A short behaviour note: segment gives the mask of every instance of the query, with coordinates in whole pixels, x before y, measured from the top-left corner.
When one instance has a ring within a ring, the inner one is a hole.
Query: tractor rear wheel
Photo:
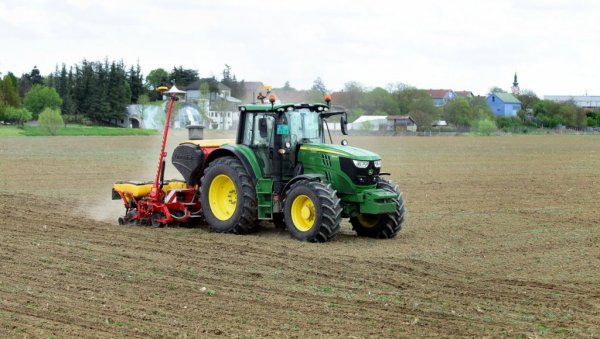
[[[243,234],[251,232],[256,226],[257,214],[257,202],[255,185],[239,159],[231,156],[227,156],[215,160],[208,165],[201,180],[201,203],[205,217],[212,230],[221,233],[228,233]]]
[[[342,207],[340,205],[340,201],[330,184],[326,184],[314,181],[306,181],[302,180],[293,184],[286,194],[284,205],[284,217],[286,225],[292,237],[302,241],[317,242],[326,242],[335,238],[340,229]]]
[[[403,194],[399,191],[398,186],[387,180],[380,179],[377,187],[391,192],[395,192],[399,194],[398,198],[395,199],[396,209],[394,212],[387,214],[360,214],[359,216],[350,218],[351,223],[358,236],[364,236],[374,238],[387,239],[395,237],[400,230],[403,223],[405,212]]]

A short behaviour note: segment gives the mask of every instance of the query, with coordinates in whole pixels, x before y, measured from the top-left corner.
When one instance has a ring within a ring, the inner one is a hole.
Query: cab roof
[[[243,112],[268,112],[280,110],[280,109],[287,110],[290,108],[296,109],[307,108],[311,110],[318,110],[319,107],[322,107],[322,112],[329,108],[327,105],[319,103],[312,104],[300,103],[287,103],[285,104],[276,104],[272,106],[271,104],[251,104],[243,105],[239,106],[239,110]]]

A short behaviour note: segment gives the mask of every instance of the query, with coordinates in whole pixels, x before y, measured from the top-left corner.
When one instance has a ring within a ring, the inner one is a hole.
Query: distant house
[[[202,100],[208,100],[209,104],[210,110],[237,110],[237,106],[242,101],[231,96],[231,89],[227,86],[219,82],[213,78],[205,78],[193,82],[188,85],[186,89],[186,102],[197,104]],[[208,86],[208,93],[204,94],[201,93],[201,87],[205,82]]]
[[[453,90],[449,89],[431,89],[426,91],[430,94],[432,98],[435,105],[436,106],[440,107],[447,103],[448,102],[456,98],[457,95]]]
[[[600,96],[586,96],[588,95],[583,96],[563,95],[548,95],[543,98],[549,100],[556,102],[567,102],[571,101],[576,105],[583,108],[591,110],[596,110],[594,109],[600,108]]]
[[[211,129],[230,129],[238,123],[239,119],[239,113],[237,108],[241,104],[241,100],[231,96],[231,89],[227,86],[219,82],[213,78],[204,78],[187,85],[186,101],[204,109],[210,121],[207,127]],[[205,82],[208,86],[208,93],[204,94],[201,93],[201,87]]]
[[[513,94],[496,92],[488,95],[486,99],[488,105],[491,109],[494,114],[498,116],[516,116],[518,112],[521,108],[521,103]]]
[[[416,123],[412,117],[408,116],[389,115],[387,118],[388,126],[388,130],[396,132],[402,132],[406,131],[417,132],[417,127]]]
[[[474,97],[474,94],[470,91],[466,91],[462,90],[464,91],[455,91],[456,95],[462,97],[469,99]]]

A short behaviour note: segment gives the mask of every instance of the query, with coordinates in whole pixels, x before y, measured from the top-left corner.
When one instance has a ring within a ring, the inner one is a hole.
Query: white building
[[[544,99],[553,101],[558,102],[566,102],[570,101],[574,102],[578,106],[584,108],[591,109],[595,109],[600,108],[600,96],[590,96],[584,95],[586,96],[562,95],[545,95]]]
[[[239,111],[209,111],[208,116],[210,123],[206,127],[210,129],[228,130],[234,128],[238,125],[239,121]]]
[[[387,116],[362,115],[352,123],[348,123],[348,130],[353,130],[378,131],[382,129],[387,129],[388,124],[387,120]]]

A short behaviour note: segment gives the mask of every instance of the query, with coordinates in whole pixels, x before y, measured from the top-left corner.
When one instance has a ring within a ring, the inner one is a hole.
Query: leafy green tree
[[[600,126],[600,108],[597,109],[586,113],[586,122],[587,126],[593,126],[595,127]]]
[[[131,98],[132,94],[127,81],[127,75],[123,64],[121,63],[117,64],[112,62],[107,76],[108,76],[107,80],[108,86],[106,90],[107,95],[106,99],[109,105],[108,110],[101,119],[118,119],[123,118],[126,114],[126,108],[131,102]]]
[[[12,72],[8,72],[6,76],[3,79],[8,82],[13,89],[17,89],[18,85],[18,80]]]
[[[17,86],[17,81],[13,74],[9,72],[8,74],[3,77],[0,81],[0,104],[7,106],[11,106],[16,107],[20,105],[21,100],[18,93]]]
[[[185,69],[181,66],[178,67],[180,68],[174,67],[169,76],[169,81],[175,81],[176,85],[180,88],[185,88],[189,84],[195,81],[200,79],[198,75],[198,71],[191,69]]]
[[[26,122],[32,118],[32,114],[25,108],[8,107],[5,109],[4,116],[5,114],[5,119],[13,121],[16,121],[18,125],[23,126],[25,121]]]
[[[427,130],[432,124],[432,122],[438,118],[440,114],[439,108],[435,106],[432,98],[427,91],[405,86],[407,87],[397,87],[396,91],[392,93],[394,96],[398,105],[399,113],[403,115],[410,115],[415,121],[419,130]]]
[[[497,128],[501,129],[507,132],[508,131],[514,131],[520,128],[524,127],[522,121],[519,117],[509,116],[499,116],[497,117],[496,118],[496,122]]]
[[[37,66],[34,66],[32,70],[29,75],[29,78],[31,82],[32,86],[35,85],[39,84],[39,85],[43,84],[43,78]]]
[[[489,94],[496,93],[508,93],[505,90],[497,86],[494,86],[489,89]]]
[[[93,71],[92,76],[95,77],[96,85],[96,92],[91,95],[91,110],[87,114],[95,120],[101,122],[110,119],[111,107],[111,100],[109,100],[109,88],[111,84],[109,84],[109,67],[108,60],[105,59],[104,63],[93,63],[92,66]]]
[[[393,95],[386,90],[380,87],[373,88],[373,90],[363,93],[361,101],[361,105],[366,111],[370,112],[374,115],[396,115],[400,112],[398,104],[395,100]]]
[[[62,104],[62,100],[59,95],[54,88],[44,86],[36,83],[26,95],[23,102],[24,107],[28,109],[32,114],[35,120],[44,108],[59,109]]]
[[[477,96],[468,99],[470,105],[473,112],[475,116],[478,120],[485,119],[494,119],[495,115],[488,104],[485,97],[481,96]]]
[[[19,95],[22,99],[29,92],[32,86],[37,84],[41,85],[44,84],[44,80],[36,66],[35,65],[31,72],[23,74],[19,80],[18,85],[18,89]]]
[[[141,95],[145,93],[145,90],[143,82],[143,76],[141,73],[141,68],[138,62],[135,68],[131,66],[127,74],[128,77],[127,80],[131,93],[131,103],[135,103]]]
[[[312,86],[311,89],[311,90],[320,92],[322,97],[323,96],[329,92],[323,81],[320,77],[317,77],[314,81]]]
[[[476,123],[476,114],[469,103],[467,99],[462,97],[458,97],[450,101],[443,106],[443,116],[448,122],[457,126],[471,126],[471,123]]]
[[[73,115],[75,112],[75,104],[73,98],[73,74],[71,68],[67,73],[67,69],[65,64],[63,64],[60,70],[56,67],[54,74],[47,78],[51,79],[50,86],[54,87],[63,101],[63,103],[61,107],[61,111],[66,115]]]
[[[158,69],[151,70],[146,77],[145,85],[148,90],[155,92],[158,87],[162,85],[166,85],[169,79],[169,75],[167,71],[162,68],[156,68]]]
[[[488,136],[496,132],[497,130],[497,126],[495,122],[493,120],[489,119],[483,119],[478,121],[475,125],[475,133],[479,135]]]
[[[0,121],[3,121],[7,120],[5,116],[5,111],[7,108],[7,107],[4,102],[0,101]]]
[[[42,130],[49,135],[57,135],[58,131],[64,124],[63,120],[60,113],[59,109],[45,108],[40,114],[38,119],[39,125]]]
[[[566,102],[555,102],[548,100],[540,100],[534,107],[534,112],[535,116],[542,125],[544,127],[548,127],[553,128],[562,125],[570,127],[585,127],[587,121],[585,112],[582,108],[577,106],[574,102],[570,101]]]
[[[484,97],[478,97],[468,98],[458,97],[453,100],[445,104],[442,108],[442,118],[455,125],[458,127],[472,127],[482,120],[494,120],[495,117]]]
[[[357,82],[352,81],[346,83],[343,91],[335,93],[333,98],[333,104],[341,106],[348,110],[352,110],[361,107],[361,103],[364,92],[364,88],[361,84]],[[367,109],[366,111],[371,114],[373,113]],[[322,92],[319,91],[322,97]],[[322,101],[323,99],[318,100]]]

